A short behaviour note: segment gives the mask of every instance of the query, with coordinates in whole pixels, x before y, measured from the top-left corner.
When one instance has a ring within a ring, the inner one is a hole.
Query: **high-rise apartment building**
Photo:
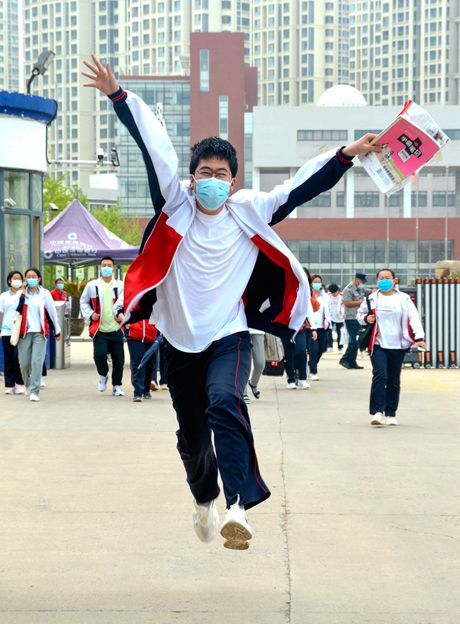
[[[361,91],[370,105],[401,105],[409,98],[413,98],[422,105],[445,104],[460,104],[460,39],[459,34],[460,0],[372,0],[351,2],[349,8],[350,30],[350,83]]]
[[[24,18],[24,53],[26,69],[31,69],[42,50],[47,49],[53,50],[56,56],[46,73],[35,80],[32,87],[34,93],[57,100],[59,109],[57,121],[50,130],[48,140],[50,160],[95,160],[97,147],[101,147],[105,152],[109,151],[115,137],[115,120],[108,113],[108,101],[95,90],[82,88],[83,79],[80,74],[83,59],[88,59],[89,53],[94,51],[107,61],[118,71],[118,60],[120,39],[118,22],[124,23],[124,4],[115,0],[73,0],[69,1],[45,0],[23,0]],[[92,167],[55,165],[53,173],[65,173],[69,184],[85,186]]]
[[[21,9],[19,0],[0,0],[0,89],[15,91],[20,91],[24,78],[21,57]]]

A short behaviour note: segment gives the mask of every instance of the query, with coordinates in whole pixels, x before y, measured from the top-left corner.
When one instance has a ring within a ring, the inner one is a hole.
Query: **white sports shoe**
[[[379,412],[378,412],[372,416],[370,423],[370,424],[374,426],[385,426],[387,423],[387,418],[383,413]]]
[[[44,379],[42,378],[40,383],[40,387],[42,388],[46,388],[46,383]]]
[[[311,387],[309,383],[305,380],[298,380],[297,384],[297,388],[302,389],[310,389]]]
[[[40,401],[39,396],[35,394],[31,393],[30,396],[30,401],[34,402],[39,401]]]
[[[211,541],[217,536],[219,525],[219,516],[215,501],[213,500],[206,504],[199,504],[194,499],[193,523],[196,534],[201,541],[206,543]]]
[[[108,381],[109,379],[109,374],[105,375],[107,376],[100,376],[98,384],[98,389],[100,392],[104,392],[107,388]]]
[[[124,393],[120,385],[115,385],[113,388],[112,395],[115,396],[124,396]]]
[[[245,550],[249,548],[248,540],[252,538],[253,534],[245,513],[245,510],[236,503],[227,509],[224,521],[221,527],[220,532],[226,541],[224,543],[225,548],[237,550]]]
[[[319,379],[319,378],[318,374],[310,374],[310,380],[314,381],[318,381]]]
[[[399,424],[397,420],[396,416],[389,416],[391,417],[386,417],[387,421],[386,424],[392,426],[396,426]]]
[[[287,389],[293,390],[291,389],[296,389],[297,386],[296,386],[295,382],[292,382],[287,384]]]

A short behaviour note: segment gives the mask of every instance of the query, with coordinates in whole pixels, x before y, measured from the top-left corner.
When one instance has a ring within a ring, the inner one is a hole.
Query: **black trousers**
[[[307,353],[306,330],[302,330],[296,335],[294,344],[290,339],[282,339],[285,356],[285,360],[287,379],[288,383],[296,383],[296,371],[298,371],[298,376],[299,380],[307,380]]]
[[[197,503],[205,503],[219,496],[218,471],[222,479],[227,507],[238,501],[247,509],[261,502],[270,496],[270,492],[260,475],[247,407],[243,399],[243,395],[249,377],[251,364],[251,343],[248,331],[228,336],[214,342],[204,351],[199,353],[188,353],[177,350],[171,344],[166,345],[166,371],[168,384],[179,426],[177,433],[177,447],[185,468],[188,484]],[[212,441],[213,435],[215,450]]]
[[[125,360],[124,355],[124,336],[121,330],[110,332],[104,332],[98,331],[93,339],[93,356],[97,371],[102,376],[106,376],[109,371],[107,357],[109,353],[112,361],[112,382],[113,386],[122,384],[123,369]]]
[[[145,364],[139,369],[139,365],[146,351],[152,346],[152,342],[143,342],[140,340],[127,339],[128,347],[130,355],[131,381],[134,388],[134,396],[141,396],[150,394],[150,383],[154,366],[154,361],[156,354],[149,358]]]
[[[17,346],[12,346],[10,342],[10,336],[2,336],[2,342],[4,358],[4,384],[5,388],[12,388],[16,385],[24,385],[23,379],[21,374],[18,357],[18,351]]]
[[[373,415],[380,412],[388,416],[395,416],[399,404],[400,390],[400,380],[403,361],[406,351],[402,349],[386,349],[375,344],[371,358],[373,373],[370,397],[370,414]]]
[[[307,345],[309,357],[309,368],[311,374],[317,374],[318,370],[318,364],[324,352],[327,352],[327,331],[322,328],[317,328],[317,339],[316,341],[312,339],[312,329],[307,329]]]

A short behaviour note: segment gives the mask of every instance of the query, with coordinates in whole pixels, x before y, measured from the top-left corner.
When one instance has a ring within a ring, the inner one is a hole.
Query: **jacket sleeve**
[[[369,313],[366,300],[365,298],[361,303],[360,307],[358,309],[356,318],[361,325],[366,325],[366,317],[367,317]],[[371,308],[373,303],[371,299],[370,298]]]
[[[310,160],[302,166],[294,177],[277,186],[271,191],[267,193],[257,193],[253,199],[254,206],[264,220],[272,226],[280,222],[288,216],[294,209],[333,187],[352,165],[352,161],[342,154],[342,150],[333,149]],[[237,199],[238,193],[233,196]]]
[[[117,92],[109,96],[113,103],[115,112],[120,120],[126,127],[140,149],[146,166],[151,197],[155,212],[159,212],[165,204],[179,205],[186,199],[186,194],[181,186],[178,174],[178,158],[174,148],[164,127],[147,104],[143,100],[133,93],[120,88]]]
[[[409,322],[414,335],[415,340],[424,340],[425,334],[420,318],[418,311],[411,299],[408,299],[408,306]]]
[[[45,291],[45,300],[44,302],[45,308],[49,316],[54,328],[54,332],[56,336],[60,336],[61,332],[61,328],[58,319],[55,304],[53,299],[49,291]]]
[[[119,313],[124,313],[124,300],[123,289],[121,289],[121,293],[119,293],[117,300],[114,305],[113,308],[113,315],[116,320]]]
[[[90,303],[89,288],[89,284],[86,285],[80,298],[80,308],[82,316],[86,319],[90,319],[94,311],[91,306]]]

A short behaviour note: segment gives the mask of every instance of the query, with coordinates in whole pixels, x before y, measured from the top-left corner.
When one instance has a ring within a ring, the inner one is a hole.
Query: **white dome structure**
[[[318,101],[317,105],[324,107],[360,107],[367,106],[366,100],[360,91],[350,85],[336,85],[323,92]]]

